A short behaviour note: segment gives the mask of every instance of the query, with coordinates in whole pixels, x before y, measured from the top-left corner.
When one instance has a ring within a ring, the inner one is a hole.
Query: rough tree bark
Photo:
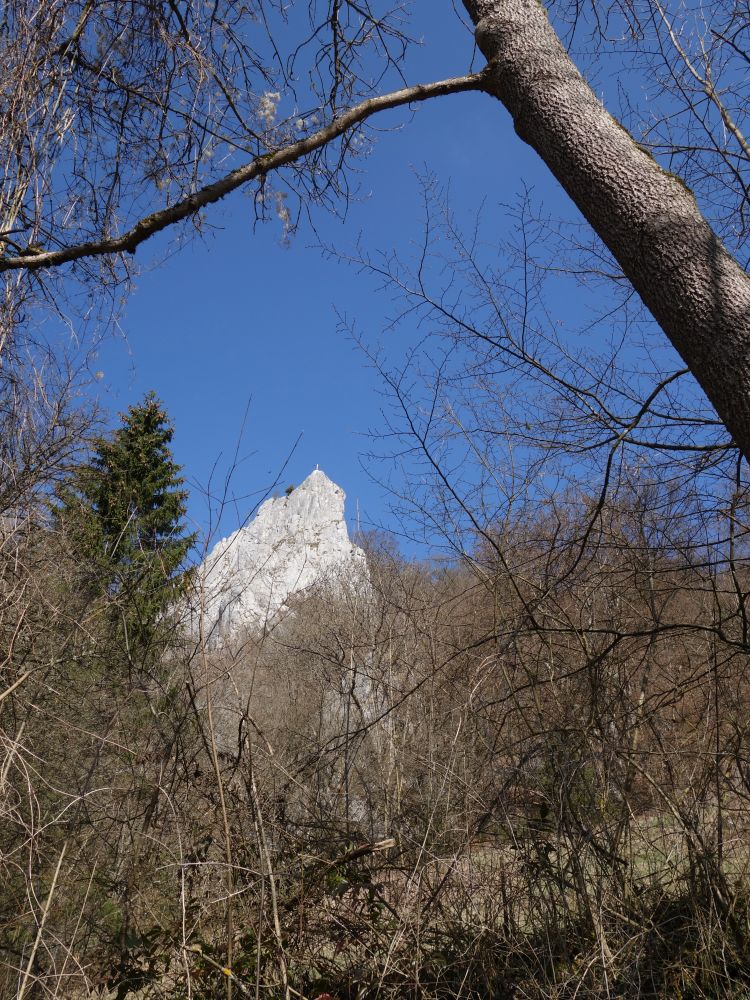
[[[539,154],[610,251],[706,393],[746,458],[750,461],[750,278],[724,247],[699,210],[693,194],[678,177],[663,169],[604,108],[567,54],[550,23],[541,0],[463,0],[475,25],[477,42],[490,67],[483,81],[486,92],[500,100],[511,114],[517,134]]]

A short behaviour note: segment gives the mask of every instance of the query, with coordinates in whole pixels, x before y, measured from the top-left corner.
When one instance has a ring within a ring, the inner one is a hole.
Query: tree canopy
[[[744,453],[750,456],[750,281],[725,244],[740,253],[746,238],[748,144],[744,137],[747,22],[740,10],[718,3],[694,11],[647,0],[639,6],[611,4],[603,17],[597,8],[553,6],[548,14],[536,0],[466,0],[464,7],[487,66],[454,79],[403,86],[411,39],[403,7],[341,0],[310,3],[305,11],[264,0],[250,6],[230,0],[208,6],[189,0],[158,4],[145,0],[126,5],[104,1],[37,5],[31,0],[16,0],[5,7],[2,41],[8,95],[0,130],[7,151],[0,216],[0,272],[39,272],[78,260],[82,275],[123,275],[128,255],[150,236],[196,215],[238,187],[251,185],[259,214],[274,211],[291,227],[301,210],[347,195],[347,166],[370,139],[365,124],[380,111],[466,90],[483,91],[506,105],[520,137],[537,151],[601,239],[683,358]],[[649,84],[643,100],[634,92],[627,93],[627,128],[607,111],[567,52],[556,31],[587,40],[588,55],[632,61]],[[284,190],[274,188],[275,175],[299,201],[291,208]]]
[[[108,437],[100,437],[95,443],[90,461],[75,471],[59,490],[61,502],[55,513],[59,526],[66,532],[74,550],[91,570],[95,586],[122,600],[142,632],[148,632],[158,615],[175,596],[174,586],[196,535],[186,534],[184,521],[187,495],[180,472],[169,448],[174,431],[160,400],[150,391],[141,403],[131,406],[122,419],[122,424]]]

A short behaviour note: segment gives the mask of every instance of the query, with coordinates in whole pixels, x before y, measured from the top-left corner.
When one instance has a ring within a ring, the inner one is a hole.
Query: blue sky
[[[197,485],[205,486],[213,474],[215,492],[222,492],[224,477],[233,460],[246,408],[247,419],[229,494],[237,500],[225,513],[220,533],[232,531],[279,474],[281,486],[299,482],[318,464],[347,492],[350,522],[358,506],[363,525],[393,526],[387,491],[373,481],[362,455],[371,446],[366,435],[382,428],[380,383],[353,342],[339,329],[339,315],[345,314],[367,338],[379,338],[393,306],[367,276],[322,255],[315,235],[304,222],[286,247],[277,221],[253,228],[251,199],[239,192],[211,211],[212,232],[165,259],[166,240],[147,245],[137,255],[143,269],[121,322],[124,339],[106,341],[97,363],[104,373],[102,402],[115,414],[154,389],[164,401],[176,427],[174,452],[193,488],[190,515],[202,531],[209,525],[206,505]],[[315,217],[319,238],[346,254],[360,238],[365,249],[406,252],[421,232],[419,173],[429,170],[450,189],[452,207],[469,220],[485,198],[492,205],[513,200],[524,184],[533,188],[535,199],[552,212],[574,217],[574,211],[535,154],[515,136],[508,115],[499,104],[482,95],[470,94],[429,102],[413,112],[395,113],[378,123],[395,129],[382,135],[373,154],[362,163],[359,191],[344,221],[318,212]],[[448,3],[429,4],[430,16],[419,27],[425,43],[409,64],[409,83],[465,73],[471,60],[471,38],[458,25]],[[394,334],[387,349],[398,352],[403,331]],[[571,304],[560,301],[556,306],[563,312]]]

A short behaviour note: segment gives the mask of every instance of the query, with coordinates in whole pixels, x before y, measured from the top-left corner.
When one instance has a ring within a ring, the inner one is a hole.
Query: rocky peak
[[[367,578],[364,552],[350,541],[344,515],[345,492],[317,468],[297,487],[286,496],[272,498],[263,503],[254,519],[228,537],[218,542],[199,569],[198,575],[204,634],[223,638],[247,627],[256,628],[277,616],[290,597],[346,570]]]

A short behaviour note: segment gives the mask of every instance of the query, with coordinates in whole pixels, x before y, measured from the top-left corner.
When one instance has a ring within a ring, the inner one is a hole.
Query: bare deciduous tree
[[[482,90],[506,104],[519,135],[537,150],[609,250],[694,374],[745,454],[750,454],[749,279],[700,210],[694,194],[610,115],[566,52],[544,9],[534,0],[467,0],[465,6],[488,66],[479,74],[382,93],[379,86],[400,73],[407,42],[401,10],[342,2],[308,5],[308,18],[269,1],[250,8],[228,0],[211,8],[191,3],[117,5],[105,2],[36,6],[19,0],[6,9],[4,28],[7,100],[3,120],[6,149],[2,271],[33,271],[104,256],[112,265],[154,233],[190,217],[236,188],[254,182],[259,204],[273,204],[287,226],[294,221],[283,190],[269,194],[275,172],[306,203],[346,192],[346,160],[356,152],[364,122],[376,111],[463,90]],[[638,44],[655,82],[667,96],[655,114],[628,123],[653,139],[651,148],[685,171],[710,210],[719,198],[717,221],[726,234],[730,208],[739,219],[734,231],[744,233],[748,147],[743,132],[746,98],[737,64],[746,54],[742,13],[715,4],[690,18],[653,0],[637,8],[610,8],[606,24],[576,7],[577,31],[591,30],[604,47],[612,32],[655,41],[660,59]],[[305,71],[309,82],[302,93],[298,81]],[[685,126],[684,134],[674,134],[674,120]]]

